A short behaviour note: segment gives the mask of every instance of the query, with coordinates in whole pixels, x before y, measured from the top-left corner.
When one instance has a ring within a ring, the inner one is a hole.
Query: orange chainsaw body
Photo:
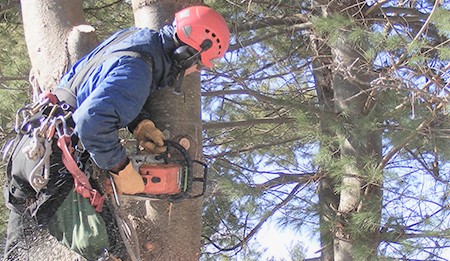
[[[179,165],[171,163],[167,164],[145,164],[139,167],[139,171],[143,179],[144,179],[145,189],[143,193],[147,194],[158,195],[172,195],[176,194],[181,193],[181,181],[182,171]]]

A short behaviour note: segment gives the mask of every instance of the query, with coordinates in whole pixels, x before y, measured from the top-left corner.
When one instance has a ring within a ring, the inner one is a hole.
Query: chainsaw
[[[200,161],[191,159],[185,148],[177,142],[166,140],[165,145],[167,148],[165,152],[161,154],[154,154],[136,155],[132,157],[132,161],[133,167],[138,170],[144,181],[145,187],[144,193],[136,194],[137,196],[156,199],[173,201],[196,198],[203,196],[206,189],[207,169],[207,165]],[[203,171],[202,177],[194,177],[193,168],[194,164],[202,165]],[[192,194],[192,187],[195,182],[203,183],[200,193]]]
[[[138,170],[144,182],[145,186],[143,193],[126,196],[138,200],[164,200],[171,203],[178,202],[184,199],[191,199],[203,196],[206,190],[207,170],[207,165],[200,161],[191,159],[185,148],[177,142],[166,140],[165,145],[167,149],[163,154],[139,154],[131,156],[131,162],[134,168]],[[111,202],[111,209],[114,209],[114,214],[118,227],[119,231],[131,260],[136,261],[140,260],[140,253],[139,240],[133,225],[130,221],[126,210],[121,209],[121,202],[112,176],[110,176],[111,184],[115,200]],[[193,168],[194,164],[202,165],[203,171],[202,177],[194,177]],[[195,182],[202,183],[202,188],[199,193],[193,194],[192,187]]]

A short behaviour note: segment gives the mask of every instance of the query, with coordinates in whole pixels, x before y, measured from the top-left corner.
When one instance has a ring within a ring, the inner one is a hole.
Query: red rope
[[[87,177],[83,171],[79,168],[72,155],[74,149],[72,145],[71,139],[69,135],[63,135],[58,138],[57,145],[61,149],[62,153],[62,161],[69,172],[70,172],[74,179],[75,191],[85,198],[89,199],[91,204],[97,212],[101,212],[105,196],[100,194],[97,190],[93,189]]]

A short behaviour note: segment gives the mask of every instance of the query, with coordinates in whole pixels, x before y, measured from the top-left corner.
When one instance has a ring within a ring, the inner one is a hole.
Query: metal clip
[[[69,111],[70,109],[70,105],[66,103],[63,103],[60,105],[63,110],[65,111]]]
[[[24,127],[25,127],[24,125],[32,115],[32,111],[31,109],[27,107],[23,107],[16,112],[16,118],[15,125],[14,130],[15,128],[16,133],[20,133],[24,134],[23,126]],[[22,120],[22,124],[20,124],[20,120]],[[27,131],[29,131],[28,129]]]
[[[16,113],[16,117],[15,126],[14,128],[17,134],[18,133],[25,134],[30,132],[32,127],[29,123],[30,118],[41,110],[50,103],[50,99],[48,98],[44,98],[39,101],[35,103],[26,105],[18,110]]]
[[[55,112],[57,111],[58,105],[54,105],[51,110],[47,117],[41,122],[41,125],[38,134],[40,137],[44,137],[48,140],[49,140],[53,137],[50,137],[52,132],[53,123],[51,121],[54,117]]]
[[[52,125],[54,125],[59,137],[66,136],[64,135],[70,136],[69,131],[67,125],[66,119],[64,116],[60,115],[54,118],[53,117]]]
[[[40,111],[43,107],[47,106],[50,102],[50,99],[45,97],[45,98],[42,99],[31,106],[31,110],[32,114],[34,114]]]
[[[119,193],[118,193],[115,182],[112,176],[108,177],[110,178],[111,185],[113,192],[114,198],[118,208],[119,207],[120,207]]]

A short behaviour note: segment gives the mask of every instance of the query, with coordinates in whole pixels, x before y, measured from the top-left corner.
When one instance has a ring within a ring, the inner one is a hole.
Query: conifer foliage
[[[216,181],[205,209],[205,237],[210,244],[206,249],[213,261],[215,254],[230,255],[239,253],[251,260],[257,260],[264,249],[257,250],[251,240],[267,219],[276,220],[281,227],[312,238],[299,238],[299,242],[321,241],[321,260],[378,260],[395,258],[428,259],[440,260],[449,250],[449,203],[448,199],[449,163],[449,60],[448,51],[450,6],[444,1],[396,1],[321,0],[317,1],[215,1],[229,17],[235,38],[225,63],[213,73],[203,75],[205,156],[213,162]]]

